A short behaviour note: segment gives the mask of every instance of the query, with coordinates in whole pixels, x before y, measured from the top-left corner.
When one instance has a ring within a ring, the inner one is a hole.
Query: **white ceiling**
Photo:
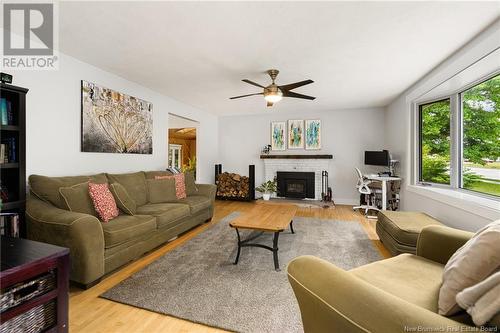
[[[221,115],[308,110],[315,111],[384,106],[412,84],[500,16],[500,2],[202,2],[102,2],[61,2],[60,7],[60,49],[65,53],[198,108]],[[259,88],[240,82],[244,77],[267,86],[270,78],[263,72],[270,68],[280,69],[277,84],[286,84],[310,78],[316,82],[294,91],[315,96],[317,100],[311,101],[288,98],[275,105],[272,110],[266,108],[262,95],[236,100],[228,100],[231,96],[259,92]]]

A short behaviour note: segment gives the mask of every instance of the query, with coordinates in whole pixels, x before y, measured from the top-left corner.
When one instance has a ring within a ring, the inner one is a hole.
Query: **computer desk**
[[[375,174],[367,174],[363,176],[369,180],[381,182],[382,186],[382,210],[386,210],[387,208],[387,182],[396,181],[401,181],[402,179],[403,178],[395,177],[383,176],[379,176]]]

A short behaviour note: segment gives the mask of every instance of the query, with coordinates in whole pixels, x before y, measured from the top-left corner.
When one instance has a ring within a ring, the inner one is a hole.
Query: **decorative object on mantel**
[[[274,180],[269,180],[263,183],[258,187],[255,190],[263,194],[263,199],[267,201],[270,200],[270,197],[272,193],[276,193],[277,189],[277,183],[276,179],[272,179]]]
[[[267,103],[267,107],[272,107],[274,103],[278,102],[284,97],[289,97],[312,100],[316,99],[314,97],[296,93],[291,91],[292,90],[305,85],[315,82],[311,80],[306,80],[290,84],[279,86],[275,84],[275,80],[279,72],[277,69],[271,69],[266,72],[271,77],[272,83],[265,87],[259,84],[254,82],[247,79],[243,79],[242,81],[247,83],[258,87],[263,88],[263,92],[243,95],[232,97],[229,99],[237,99],[245,97],[259,95],[263,95]]]
[[[11,84],[12,84],[13,80],[13,76],[9,74],[2,72],[0,74],[0,80],[2,83]]]
[[[81,85],[81,152],[90,152],[121,153],[152,154],[153,147],[152,140],[152,126],[153,120],[152,113],[153,107],[152,103],[82,80]]]
[[[267,155],[260,155],[260,159],[333,159],[333,155],[329,154],[271,154]]]
[[[291,149],[303,149],[304,147],[304,124],[303,120],[288,120],[288,148]]]
[[[245,201],[250,201],[255,200],[255,165],[249,165],[249,176],[244,176],[234,173],[222,172],[222,164],[215,164],[215,182],[217,186],[216,197],[218,199],[224,200]]]
[[[316,150],[321,149],[321,120],[305,120],[305,150]]]
[[[274,151],[282,151],[286,150],[286,122],[282,121],[278,121],[280,122],[271,122],[271,149]]]
[[[263,147],[261,151],[261,153],[267,155],[269,154],[271,149],[271,145],[267,145]]]

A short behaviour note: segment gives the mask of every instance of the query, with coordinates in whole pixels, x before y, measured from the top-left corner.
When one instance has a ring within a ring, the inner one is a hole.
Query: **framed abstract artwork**
[[[153,107],[152,103],[85,81],[81,81],[81,152],[152,154],[153,150],[152,134],[153,124]]]
[[[321,149],[321,120],[305,120],[305,149],[310,150],[316,150]]]
[[[286,150],[286,122],[282,121],[280,122],[271,122],[271,150],[276,151],[282,151]]]
[[[291,149],[303,149],[304,147],[304,121],[302,120],[288,120],[288,148]]]

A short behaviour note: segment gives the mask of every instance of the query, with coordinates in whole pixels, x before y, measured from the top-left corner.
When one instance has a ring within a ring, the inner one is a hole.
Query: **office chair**
[[[371,216],[367,214],[369,210],[379,211],[380,210],[375,204],[375,196],[376,192],[381,192],[381,190],[369,188],[372,181],[364,177],[360,170],[357,168],[355,168],[358,179],[356,186],[357,191],[364,195],[366,204],[353,207],[353,210],[361,209],[365,209],[365,216],[368,218],[378,218],[375,216]]]

